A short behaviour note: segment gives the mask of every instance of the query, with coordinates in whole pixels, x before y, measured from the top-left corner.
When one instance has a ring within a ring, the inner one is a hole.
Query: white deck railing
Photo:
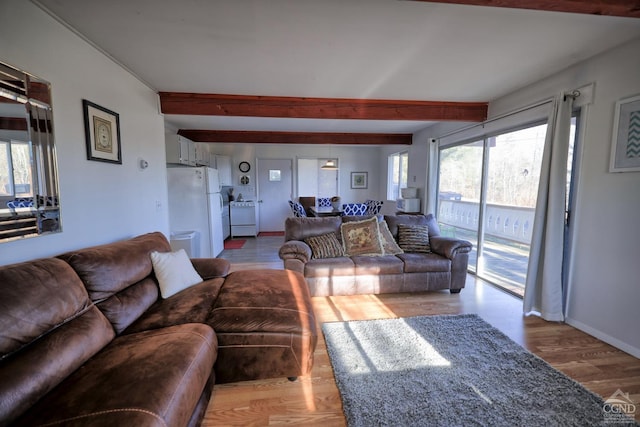
[[[535,209],[522,207],[491,204],[487,204],[484,216],[485,223],[484,228],[485,235],[489,235],[530,245]],[[439,200],[439,208],[438,221],[442,224],[475,232],[478,230],[479,212],[479,203],[467,201]]]

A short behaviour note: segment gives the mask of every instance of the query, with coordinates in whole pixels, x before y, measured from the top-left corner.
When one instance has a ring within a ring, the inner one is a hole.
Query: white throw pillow
[[[203,281],[199,274],[197,273],[184,249],[181,249],[175,252],[151,252],[151,258],[155,274],[158,280],[162,297],[167,298],[187,288]]]

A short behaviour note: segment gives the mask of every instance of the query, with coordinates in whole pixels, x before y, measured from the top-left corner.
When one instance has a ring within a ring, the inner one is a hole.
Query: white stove
[[[255,207],[255,202],[253,201],[233,201],[229,203],[231,207]]]
[[[256,205],[255,201],[233,201],[229,203],[230,207],[231,237],[240,236],[257,236],[258,232],[257,227],[257,220]]]

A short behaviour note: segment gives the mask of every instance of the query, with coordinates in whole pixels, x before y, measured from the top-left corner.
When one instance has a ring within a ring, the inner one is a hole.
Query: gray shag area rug
[[[336,380],[342,399],[344,412],[349,426],[577,426],[607,425],[603,410],[604,401],[599,397],[520,346],[476,315],[451,315],[363,321],[324,323],[322,327]],[[615,425],[638,425],[629,418],[629,422]]]

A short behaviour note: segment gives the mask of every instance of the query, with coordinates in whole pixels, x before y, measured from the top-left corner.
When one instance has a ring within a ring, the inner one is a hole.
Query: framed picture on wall
[[[119,114],[91,102],[87,100],[83,100],[83,104],[85,127],[85,134],[87,153],[87,159],[90,160],[122,164],[121,151],[121,146],[119,122]]]
[[[367,189],[368,187],[368,173],[366,172],[351,172],[351,188],[354,189]]]
[[[634,97],[623,99],[616,103],[613,130],[610,163],[610,172],[619,172],[640,171],[640,96],[634,96]]]

